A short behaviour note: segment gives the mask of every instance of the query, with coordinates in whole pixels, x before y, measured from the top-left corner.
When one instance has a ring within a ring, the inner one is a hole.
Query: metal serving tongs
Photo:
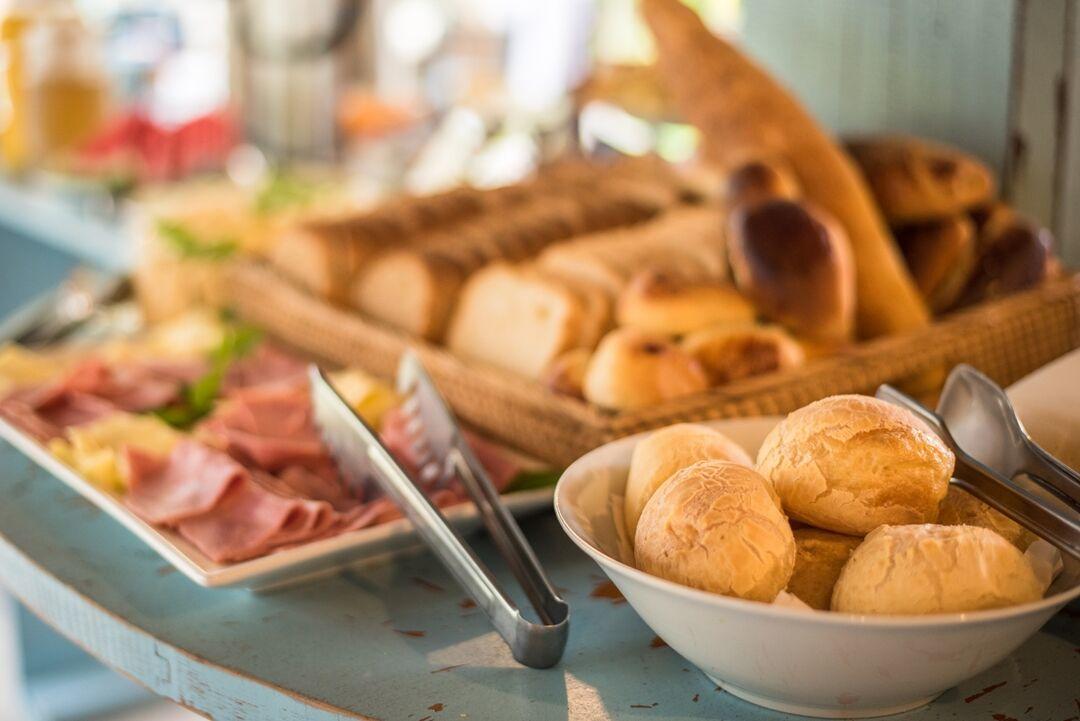
[[[30,347],[49,345],[64,339],[76,332],[91,320],[106,305],[130,293],[130,284],[124,276],[99,271],[80,266],[63,282],[55,288],[39,296],[17,309],[0,323],[0,343],[11,342]]]
[[[939,401],[938,412],[948,423],[955,439],[977,460],[1009,477],[1025,474],[1068,504],[1080,511],[1080,474],[1057,459],[1032,440],[1016,413],[1005,391],[985,375],[969,365],[959,365],[949,375]]]
[[[881,385],[876,394],[878,398],[910,410],[931,428],[954,454],[956,460],[952,483],[958,486],[1047,541],[1080,562],[1080,512],[1068,507],[1051,507],[1045,501],[970,455],[959,445],[942,417],[890,385]]]
[[[484,612],[507,643],[517,661],[532,668],[547,668],[556,664],[564,652],[568,632],[569,606],[558,596],[512,516],[503,505],[489,478],[464,440],[458,426],[422,365],[413,354],[404,354],[398,372],[398,388],[407,398],[402,408],[409,417],[408,430],[420,458],[420,471],[425,481],[441,482],[456,474],[472,498],[492,538],[531,602],[540,622],[527,621],[493,576],[387,449],[376,434],[339,395],[316,365],[309,369],[314,416],[323,438],[348,480],[355,483],[372,476],[383,490],[395,501],[433,551]]]

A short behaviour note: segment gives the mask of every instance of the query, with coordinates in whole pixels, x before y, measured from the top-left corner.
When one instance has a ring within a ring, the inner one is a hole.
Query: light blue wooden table
[[[488,624],[430,555],[420,554],[270,594],[203,589],[186,580],[126,530],[6,445],[1,445],[0,458],[0,583],[53,627],[103,661],[158,694],[215,719],[278,721],[349,719],[678,719],[778,719],[781,715],[756,708],[722,692],[655,637],[630,607],[603,594],[604,580],[596,566],[566,539],[550,513],[523,524],[541,559],[572,606],[571,635],[563,664],[542,672],[518,667]],[[1060,721],[1080,715],[1080,605],[1061,612],[1013,657],[946,694],[928,708],[899,717],[926,721],[942,719],[1040,719]],[[481,556],[498,567],[489,545],[479,541]]]

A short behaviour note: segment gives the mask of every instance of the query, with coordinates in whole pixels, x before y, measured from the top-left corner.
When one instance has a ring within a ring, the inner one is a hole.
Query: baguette
[[[921,327],[929,322],[929,314],[861,175],[836,142],[816,123],[794,97],[761,68],[728,43],[710,33],[692,10],[675,0],[643,0],[644,13],[657,41],[660,64],[676,102],[704,135],[704,157],[722,169],[731,169],[738,163],[754,157],[779,158],[790,167],[803,190],[804,197],[833,215],[847,232],[855,260],[857,284],[857,323],[859,334],[867,338]]]

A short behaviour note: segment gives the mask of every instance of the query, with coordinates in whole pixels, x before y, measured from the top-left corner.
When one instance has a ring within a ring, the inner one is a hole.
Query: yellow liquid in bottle
[[[5,59],[0,86],[0,154],[7,169],[17,170],[23,168],[28,162],[30,151],[26,84],[25,79],[25,62],[23,39],[32,22],[32,18],[15,9],[0,21],[0,51]]]

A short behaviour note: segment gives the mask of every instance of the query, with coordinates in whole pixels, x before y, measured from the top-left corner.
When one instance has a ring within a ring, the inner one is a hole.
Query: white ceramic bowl
[[[556,489],[555,508],[560,522],[572,540],[598,563],[648,625],[673,648],[730,693],[753,703],[788,713],[835,718],[857,718],[897,713],[926,704],[944,691],[1001,661],[1033,634],[1064,605],[1080,595],[1080,564],[1069,564],[1043,601],[998,610],[913,617],[865,616],[791,609],[708,593],[654,577],[636,569],[622,519],[623,493],[632,449],[644,434],[614,441],[585,455],[566,470]],[[713,424],[754,455],[777,418],[724,420]]]

